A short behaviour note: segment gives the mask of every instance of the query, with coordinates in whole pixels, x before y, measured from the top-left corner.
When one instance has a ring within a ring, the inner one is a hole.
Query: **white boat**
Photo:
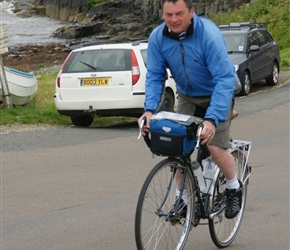
[[[32,101],[37,92],[38,88],[37,80],[34,74],[34,72],[23,72],[12,68],[4,67],[7,83],[11,99],[12,104],[15,105],[24,105]],[[2,101],[3,103],[2,89],[0,84],[0,101]]]

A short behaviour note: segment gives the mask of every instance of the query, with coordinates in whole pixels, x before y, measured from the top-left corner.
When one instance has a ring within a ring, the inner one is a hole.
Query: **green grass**
[[[54,88],[55,88],[54,83],[57,73],[57,71],[53,72],[49,72],[35,73],[38,80],[38,90],[37,94],[31,103],[24,106],[16,106],[12,108],[5,109],[3,105],[1,107],[0,121],[0,125],[8,125],[17,123],[20,124],[69,124],[70,122],[69,118],[64,116],[60,116],[55,109],[53,100]]]
[[[281,71],[290,71],[290,17],[289,13],[290,3],[289,5],[290,0],[253,0],[250,6],[244,5],[239,9],[235,9],[226,14],[219,14],[213,15],[209,18],[218,24],[223,24],[233,22],[242,22],[246,21],[253,22],[262,22],[267,28],[278,42],[280,48],[281,62]],[[39,70],[36,74],[38,81],[38,85],[39,89],[35,98],[31,103],[23,107],[16,107],[5,109],[3,103],[0,107],[0,125],[25,124],[41,124],[64,125],[72,125],[69,117],[59,115],[55,108],[53,97],[55,89],[55,80],[57,75],[57,71],[52,72],[50,71],[44,72]],[[136,121],[136,118],[120,117],[105,117],[98,119],[94,119],[92,126],[105,126]],[[102,0],[93,0],[90,2],[98,3],[102,2]]]
[[[105,3],[103,2],[108,2],[104,0],[88,0],[86,3],[87,8],[88,10],[94,6],[100,4]]]
[[[283,71],[290,71],[290,45],[289,47],[284,49],[280,51],[281,62],[280,63],[282,72]]]

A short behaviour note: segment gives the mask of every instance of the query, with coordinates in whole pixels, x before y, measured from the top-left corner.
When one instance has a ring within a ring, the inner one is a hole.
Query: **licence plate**
[[[81,79],[80,84],[82,86],[105,86],[109,85],[109,78],[87,78],[85,79]]]

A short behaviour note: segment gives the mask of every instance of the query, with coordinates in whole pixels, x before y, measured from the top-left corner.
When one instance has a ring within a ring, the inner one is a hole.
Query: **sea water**
[[[54,31],[58,28],[67,25],[68,23],[63,21],[42,16],[32,16],[27,18],[19,17],[12,11],[14,5],[9,1],[0,1],[0,24],[7,24],[8,28],[10,44],[12,46],[31,44],[57,43],[65,41],[61,39],[51,36]]]

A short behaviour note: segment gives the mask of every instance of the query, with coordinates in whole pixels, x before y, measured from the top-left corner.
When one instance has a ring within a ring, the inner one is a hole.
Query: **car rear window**
[[[119,71],[126,71],[131,70],[132,66],[131,65],[131,49],[98,49],[100,50],[95,50],[77,51],[72,53],[72,54],[64,66],[63,73],[73,73],[86,72],[90,72]]]
[[[223,34],[226,43],[227,51],[238,52],[243,52],[244,49],[245,37],[243,34]]]
[[[146,67],[147,61],[147,49],[142,49],[140,50],[142,57],[142,58],[144,62],[144,63]]]

